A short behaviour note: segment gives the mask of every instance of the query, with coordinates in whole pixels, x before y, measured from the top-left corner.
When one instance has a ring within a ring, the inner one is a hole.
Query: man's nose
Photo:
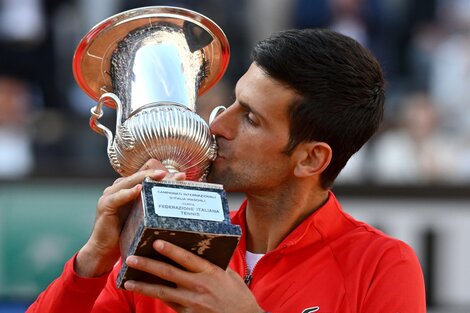
[[[211,130],[212,135],[219,137],[223,137],[228,139],[229,134],[228,129],[229,125],[230,126],[226,117],[229,110],[225,107],[223,106],[219,106],[215,108],[214,108],[210,115],[209,120],[210,132]]]

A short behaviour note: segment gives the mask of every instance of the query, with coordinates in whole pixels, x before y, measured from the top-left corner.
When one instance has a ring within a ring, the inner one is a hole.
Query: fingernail
[[[129,265],[136,265],[137,263],[137,258],[134,256],[129,256],[128,258],[127,256],[126,263]]]
[[[186,175],[185,173],[177,173],[174,175],[174,179],[177,180],[181,180],[185,179]]]
[[[135,283],[136,282],[132,281],[128,280],[130,281],[126,281],[124,284],[125,289],[128,290],[133,290],[135,287]]]
[[[154,243],[154,248],[157,250],[162,250],[164,245],[162,241],[160,240],[156,240]]]

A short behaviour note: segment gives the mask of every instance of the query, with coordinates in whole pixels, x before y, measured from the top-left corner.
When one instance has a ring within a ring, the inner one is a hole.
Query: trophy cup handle
[[[218,146],[217,145],[215,135],[212,135],[212,142],[207,154],[208,158],[210,161],[214,161],[216,159],[217,155]],[[222,106],[216,106],[211,112],[209,117],[209,121],[208,125],[210,126],[219,113],[226,110],[226,107]],[[209,173],[209,168],[207,168],[203,174],[199,181],[206,181],[207,176]]]
[[[211,125],[214,120],[220,113],[220,111],[225,111],[227,108],[223,106],[217,106],[212,110],[210,115],[209,118],[209,126]]]
[[[121,173],[120,164],[117,158],[116,153],[113,142],[114,137],[112,131],[98,121],[103,115],[103,111],[102,108],[104,104],[110,107],[115,107],[117,111],[116,115],[116,130],[119,130],[121,125],[122,110],[122,106],[121,102],[117,96],[113,93],[105,93],[101,95],[101,96],[97,105],[90,110],[91,116],[89,120],[89,124],[93,131],[97,132],[97,133],[106,137],[107,139],[107,149],[108,155],[112,164],[116,171]]]
[[[116,124],[116,130],[119,127],[121,119],[122,111],[121,106],[122,108],[121,102],[115,94],[111,93],[104,93],[100,98],[98,104],[90,109],[91,115],[89,122],[89,124],[93,131],[97,132],[97,133],[106,137],[108,141],[108,149],[112,146],[113,138],[113,134],[110,129],[105,126],[98,121],[103,115],[103,109],[102,111],[103,103],[110,107],[116,107],[117,111]]]

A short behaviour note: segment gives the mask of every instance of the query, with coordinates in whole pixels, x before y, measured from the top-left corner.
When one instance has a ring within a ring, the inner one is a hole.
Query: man
[[[63,274],[41,295],[27,312],[174,312],[281,312],[291,313],[324,312],[388,312],[415,313],[426,312],[423,278],[419,263],[413,251],[404,243],[391,238],[344,213],[330,189],[336,177],[348,160],[377,130],[383,115],[384,89],[383,77],[379,64],[367,50],[348,37],[326,30],[292,30],[278,33],[257,44],[254,50],[252,65],[236,85],[234,103],[213,121],[211,128],[219,146],[218,157],[212,166],[209,181],[223,184],[227,190],[246,193],[246,201],[231,220],[242,227],[243,236],[226,271],[168,242],[156,241],[153,246],[159,252],[180,264],[183,269],[141,257],[130,256],[127,260],[128,265],[176,283],[176,288],[130,281],[126,282],[126,291],[116,289],[114,282],[120,266],[113,267],[119,257],[118,241],[129,203],[139,195],[143,178],[183,180],[182,172],[169,177],[156,160],[150,160],[141,171],[127,178],[120,178],[105,190],[98,203],[97,216],[93,232],[87,243],[65,267]]]

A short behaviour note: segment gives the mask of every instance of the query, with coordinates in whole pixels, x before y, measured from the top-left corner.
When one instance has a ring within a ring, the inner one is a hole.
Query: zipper
[[[260,259],[258,261],[253,268],[250,274],[250,272],[249,272],[245,254],[241,253],[245,266],[245,270],[244,281],[247,286],[250,287],[252,281],[257,267],[258,267],[259,262],[267,256],[271,254],[275,251],[279,251],[289,246],[289,244],[284,244],[284,245],[274,250],[267,253]]]
[[[253,275],[257,266],[257,264],[256,264],[250,274],[248,271],[248,267],[246,267],[246,275],[244,277],[244,281],[247,286],[250,287],[251,281],[252,283]]]
[[[243,262],[245,266],[244,277],[244,283],[249,287],[251,283],[252,277],[252,273],[250,273],[248,267],[246,257],[246,252],[244,253],[243,254],[240,250],[239,252],[242,258]]]
[[[252,274],[247,274],[246,276],[245,274],[244,280],[245,284],[249,287],[251,283],[253,277]]]
[[[245,269],[244,282],[249,288],[253,278],[253,275],[261,259],[265,258],[267,254],[266,254],[260,258],[253,268],[250,274],[245,255],[243,257],[244,262],[246,266]]]

